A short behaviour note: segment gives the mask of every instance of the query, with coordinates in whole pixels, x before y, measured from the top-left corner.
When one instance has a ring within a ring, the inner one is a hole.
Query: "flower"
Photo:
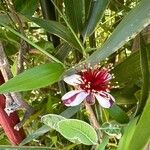
[[[84,101],[85,100],[90,104],[94,104],[95,102],[95,98],[96,98],[101,106],[105,108],[110,108],[113,104],[115,101],[114,97],[110,94],[109,93],[110,89],[112,88],[110,80],[113,78],[113,75],[109,73],[111,69],[109,68],[111,67],[102,67],[96,66],[93,68],[89,67],[77,73],[70,76],[65,77],[64,80],[66,83],[75,87],[75,90],[70,91],[63,96],[62,99],[63,103],[67,106],[74,106],[78,105]]]

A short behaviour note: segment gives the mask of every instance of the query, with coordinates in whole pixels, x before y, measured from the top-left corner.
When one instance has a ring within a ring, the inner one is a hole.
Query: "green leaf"
[[[135,130],[136,126],[136,125],[138,118],[131,120],[129,124],[125,127],[125,130],[123,136],[119,142],[119,144],[117,150],[128,150],[127,147],[129,143],[131,140],[131,138]]]
[[[37,137],[41,136],[51,130],[53,129],[49,127],[50,126],[44,125],[38,129],[34,132],[26,137],[21,143],[20,145],[24,145],[28,143],[34,139],[39,138]],[[70,118],[71,117],[76,113],[79,111],[80,107],[81,106],[77,106],[73,107],[70,107],[68,108],[60,114],[62,116],[66,118]]]
[[[14,92],[19,91],[24,91],[36,89],[50,85],[54,83],[59,80],[60,77],[64,70],[64,68],[58,63],[52,63],[50,64],[44,64],[37,66],[22,73],[9,80],[9,81],[5,83],[1,86],[0,87],[0,93]]]
[[[48,115],[44,115],[41,119],[42,122],[46,125],[52,128],[53,129],[58,131],[59,130],[58,127],[58,123],[62,120],[67,119],[59,115],[53,114],[46,114]]]
[[[118,122],[121,123],[125,123],[129,122],[129,118],[125,112],[118,106],[114,104],[110,109],[107,109],[107,110],[112,118]]]
[[[98,23],[99,23],[103,16],[105,10],[108,5],[108,4],[110,0],[95,0],[97,1],[92,1],[92,2],[91,6],[92,5],[90,14],[86,25],[84,29],[83,30],[82,34],[84,38],[91,35],[94,31]]]
[[[134,37],[143,29],[150,23],[150,9],[149,4],[150,6],[150,1],[148,0],[142,0],[136,7],[132,9],[129,13],[120,23],[109,38],[108,38],[104,44],[101,48],[97,49],[97,51],[92,54],[86,61],[92,64],[96,64],[103,60],[115,52],[127,42],[132,38]]]
[[[96,132],[92,126],[83,121],[75,119],[65,119],[67,120],[63,120],[58,123],[58,126],[60,134],[61,134],[66,138],[72,142],[77,143],[82,143],[86,145],[90,145],[97,144],[98,138]]]
[[[60,23],[59,22],[46,20],[32,17],[33,18],[29,17],[28,17],[30,20],[34,22],[38,25],[43,28],[48,32],[57,36],[61,38],[70,44],[74,47],[78,49],[79,50],[81,50],[81,47],[80,46],[74,37],[71,31],[65,26]]]
[[[65,13],[68,19],[71,26],[77,34],[78,33],[82,30],[82,29],[84,21],[85,9],[84,0],[64,0],[65,8]]]
[[[17,11],[25,15],[27,15],[32,16],[37,8],[38,6],[39,1],[37,0],[24,0],[23,4],[22,1],[18,0],[14,0],[13,3],[15,7],[16,11]]]
[[[38,129],[34,132],[26,137],[20,144],[20,145],[24,145],[28,143],[34,139],[39,138],[37,137],[41,136],[51,130],[51,128],[49,126],[45,125],[44,125]]]

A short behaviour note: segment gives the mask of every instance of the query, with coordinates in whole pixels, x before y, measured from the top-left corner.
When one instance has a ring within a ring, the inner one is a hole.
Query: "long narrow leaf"
[[[64,70],[64,69],[60,64],[56,63],[52,63],[50,64],[46,64],[40,65],[31,69],[29,69],[26,71],[16,76],[5,83],[1,86],[0,87],[0,93],[14,92],[19,91],[24,91],[31,90],[39,88],[50,85],[54,83],[59,80],[60,77]]]
[[[112,34],[106,41],[101,48],[98,48],[97,51],[92,54],[87,60],[82,63],[74,67],[77,69],[81,69],[82,64],[89,63],[92,65],[96,64],[108,57],[115,52],[120,48],[127,42],[132,38],[134,37],[143,29],[150,23],[150,1],[148,0],[143,0],[134,8],[129,13],[120,23],[116,28]],[[71,74],[75,72],[75,69],[70,69],[65,73],[67,74]],[[84,68],[84,65],[83,66]]]
[[[71,26],[77,34],[78,33],[82,30],[82,29],[84,21],[85,9],[84,0],[64,0],[65,8],[65,13],[68,19]]]
[[[29,17],[28,17],[30,20],[34,22],[38,25],[43,28],[48,32],[60,37],[61,38],[73,46],[79,50],[81,50],[81,47],[80,46],[74,37],[71,31],[65,26],[58,22],[54,21],[47,20],[31,17],[33,18]]]
[[[136,6],[121,22],[117,27],[110,37],[105,43],[104,45],[91,55],[87,61],[91,63],[92,64],[98,63],[100,61],[106,58],[116,51],[117,50],[132,38],[136,36],[136,34],[137,34],[150,23],[150,1],[148,0],[142,0],[139,5]]]
[[[24,36],[20,33],[15,30],[9,26],[5,24],[2,22],[0,22],[0,25],[4,26],[6,29],[10,30],[10,31],[24,40],[28,43],[32,45],[34,47],[41,51],[41,52],[45,54],[54,61],[63,65],[63,63],[61,62],[56,58],[49,53],[39,46],[37,45],[33,42]]]
[[[96,1],[92,1],[92,6],[88,21],[87,22],[87,23],[83,30],[82,34],[84,38],[91,35],[94,31],[97,25],[103,16],[105,10],[110,0],[98,0]]]

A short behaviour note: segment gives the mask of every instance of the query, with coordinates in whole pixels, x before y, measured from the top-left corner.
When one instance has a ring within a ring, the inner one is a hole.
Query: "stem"
[[[86,109],[86,110],[89,114],[89,119],[92,125],[95,129],[99,129],[100,127],[100,126],[97,120],[93,111],[91,107],[91,105],[89,105],[85,100],[85,104],[84,102]]]

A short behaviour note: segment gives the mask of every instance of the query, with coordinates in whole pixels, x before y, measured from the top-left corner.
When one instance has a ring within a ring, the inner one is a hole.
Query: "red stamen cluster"
[[[110,71],[109,68],[103,68],[97,67],[93,69],[91,68],[84,69],[84,70],[78,73],[81,77],[82,81],[80,85],[79,83],[79,87],[87,92],[91,92],[104,91],[109,91],[111,89],[110,80],[112,79],[112,75],[108,72]]]

